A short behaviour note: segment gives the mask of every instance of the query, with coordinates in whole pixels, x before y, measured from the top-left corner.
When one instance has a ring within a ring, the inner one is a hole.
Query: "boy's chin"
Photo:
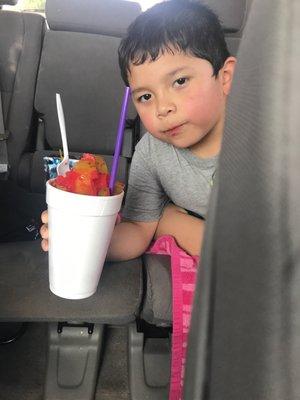
[[[176,137],[165,141],[166,142],[173,145],[175,147],[179,149],[189,149],[195,147],[193,146],[198,146],[198,142],[196,143],[183,139],[185,138]]]

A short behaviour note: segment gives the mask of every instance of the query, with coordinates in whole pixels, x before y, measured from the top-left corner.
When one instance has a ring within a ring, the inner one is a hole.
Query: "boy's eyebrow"
[[[171,77],[177,74],[178,73],[183,71],[189,68],[189,66],[184,66],[177,68],[173,70],[168,73],[167,72],[167,76]]]
[[[145,87],[139,87],[135,89],[130,91],[131,93],[131,95],[133,95],[137,92],[145,91],[149,91],[150,90]]]
[[[183,66],[178,68],[177,68],[171,71],[166,74],[167,77],[172,77],[176,75],[176,74],[185,70],[189,68],[189,66]],[[132,95],[136,93],[137,92],[150,90],[145,87],[139,87],[131,91],[131,93]]]

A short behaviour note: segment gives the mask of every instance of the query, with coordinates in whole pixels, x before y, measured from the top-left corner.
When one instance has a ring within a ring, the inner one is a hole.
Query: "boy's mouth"
[[[163,133],[170,136],[175,136],[181,132],[181,128],[182,128],[184,124],[185,126],[185,121],[184,123],[174,126],[169,129],[165,130],[163,130]]]

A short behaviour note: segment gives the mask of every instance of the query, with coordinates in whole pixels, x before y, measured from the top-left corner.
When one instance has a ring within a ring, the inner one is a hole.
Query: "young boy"
[[[198,3],[186,1],[167,1],[158,4],[140,15],[128,29],[127,36],[123,39],[119,48],[119,60],[122,77],[126,85],[130,86],[133,102],[147,132],[136,146],[131,166],[125,206],[122,212],[123,220],[115,227],[108,253],[109,260],[127,260],[142,255],[153,239],[166,234],[174,236],[179,246],[192,255],[199,255],[201,247],[208,202],[221,144],[224,123],[226,99],[230,90],[236,59],[229,54],[220,24],[215,14],[206,7]],[[41,229],[43,250],[48,250],[47,211],[41,217],[45,224]]]

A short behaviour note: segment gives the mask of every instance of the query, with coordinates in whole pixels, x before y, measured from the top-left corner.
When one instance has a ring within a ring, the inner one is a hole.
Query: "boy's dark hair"
[[[185,0],[171,0],[156,4],[156,5],[144,12],[129,26],[126,37],[121,42],[119,48],[119,63],[122,77],[126,85],[128,85],[128,76],[130,64],[139,65],[143,64],[147,59],[154,61],[165,51],[170,52],[174,49],[209,61],[213,65],[214,76],[216,76],[230,54],[227,47],[222,29],[218,18],[208,7],[196,2]]]

